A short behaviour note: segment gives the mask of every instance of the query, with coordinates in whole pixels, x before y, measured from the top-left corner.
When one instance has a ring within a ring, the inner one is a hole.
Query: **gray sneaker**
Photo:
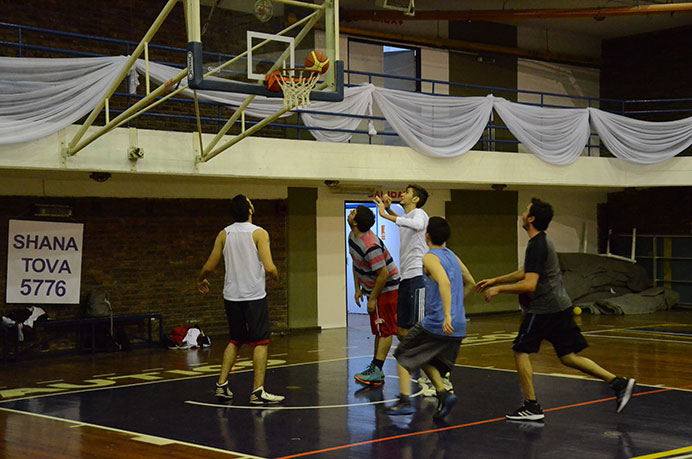
[[[616,377],[609,385],[616,395],[616,401],[617,405],[616,412],[618,413],[622,412],[631,398],[633,390],[636,384],[636,380],[632,378]]]

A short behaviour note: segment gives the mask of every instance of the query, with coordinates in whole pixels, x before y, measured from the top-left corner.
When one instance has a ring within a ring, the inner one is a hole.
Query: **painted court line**
[[[647,338],[630,336],[600,335],[602,334],[594,335],[589,334],[589,331],[582,334],[592,337],[599,338],[620,339],[631,340],[646,341],[667,343],[692,344],[692,341],[685,341],[666,339]]]
[[[662,452],[648,455],[634,457],[630,459],[649,459],[668,458],[683,459],[692,458],[692,455],[688,454],[682,456],[678,456],[678,454],[692,452],[692,446]]]
[[[177,444],[225,454],[239,456],[242,458],[255,459],[265,459],[258,456],[254,456],[245,454],[192,443],[144,434],[137,432],[114,428],[88,423],[35,413],[27,412],[6,408],[0,407],[0,411],[10,412],[16,414],[25,415],[72,424],[74,427],[81,426],[85,426],[113,432],[120,433],[132,436],[132,440],[144,441],[141,439],[148,439],[147,443],[158,444]]]
[[[505,417],[501,417],[467,423],[459,425],[421,431],[370,440],[317,450],[300,453],[281,457],[276,459],[288,459],[312,455],[321,453],[346,449],[354,447],[421,435],[440,432],[448,430],[463,428],[492,423],[501,421],[505,421]],[[557,411],[577,407],[600,403],[614,400],[615,396],[601,399],[584,402],[546,409],[543,412]],[[639,396],[674,390],[672,389],[661,389],[633,394],[633,396]],[[651,459],[665,456],[657,456],[644,456],[640,459],[646,458]],[[686,386],[682,389],[688,388],[692,386]]]
[[[103,390],[110,390],[117,389],[162,383],[167,383],[177,381],[181,381],[204,378],[218,377],[218,373],[207,373],[186,377],[181,377],[136,383],[101,387],[96,387],[72,391],[68,389],[63,391],[37,395],[24,397],[11,398],[0,401],[0,405],[6,403],[41,398],[71,394],[75,394]],[[325,363],[355,359],[366,358],[371,358],[373,355],[366,355],[320,360],[314,361],[290,364],[286,364],[273,366],[268,366],[268,368],[275,369],[314,364]],[[252,372],[253,368],[234,371],[233,373],[241,373]]]

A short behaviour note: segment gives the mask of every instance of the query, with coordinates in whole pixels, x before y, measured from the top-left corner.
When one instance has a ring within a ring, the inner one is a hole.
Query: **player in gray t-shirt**
[[[617,413],[621,412],[631,397],[636,381],[631,378],[618,377],[587,358],[577,354],[589,346],[573,318],[571,301],[564,288],[557,254],[552,243],[545,232],[553,216],[553,210],[551,205],[534,197],[522,214],[523,226],[530,239],[526,249],[524,268],[512,273],[478,282],[476,286],[476,291],[485,291],[486,302],[501,293],[518,294],[520,303],[525,312],[518,334],[512,345],[518,374],[525,400],[523,405],[512,413],[506,415],[507,420],[520,421],[543,421],[544,415],[541,407],[536,400],[530,354],[537,353],[543,340],[549,341],[553,346],[561,362],[565,365],[601,379],[608,383],[615,392],[617,400]]]

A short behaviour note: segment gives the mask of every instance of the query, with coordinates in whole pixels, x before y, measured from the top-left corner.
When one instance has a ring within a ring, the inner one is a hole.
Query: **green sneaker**
[[[366,370],[361,373],[354,375],[355,380],[363,384],[375,386],[379,386],[383,384],[385,376],[381,369],[375,365],[371,363]]]

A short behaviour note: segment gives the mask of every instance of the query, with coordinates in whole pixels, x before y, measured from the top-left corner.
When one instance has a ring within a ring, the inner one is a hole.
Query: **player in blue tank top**
[[[400,386],[399,401],[387,410],[390,415],[402,415],[414,413],[409,400],[410,392],[410,373],[422,368],[433,384],[437,393],[438,405],[433,417],[442,418],[448,414],[456,402],[456,396],[444,387],[442,376],[454,366],[461,343],[466,334],[466,326],[464,304],[464,297],[474,291],[475,282],[471,274],[458,257],[444,245],[450,236],[450,227],[446,220],[440,217],[431,217],[426,230],[426,241],[430,250],[423,258],[423,267],[426,290],[425,318],[413,326],[397,348],[394,354],[397,360]]]

